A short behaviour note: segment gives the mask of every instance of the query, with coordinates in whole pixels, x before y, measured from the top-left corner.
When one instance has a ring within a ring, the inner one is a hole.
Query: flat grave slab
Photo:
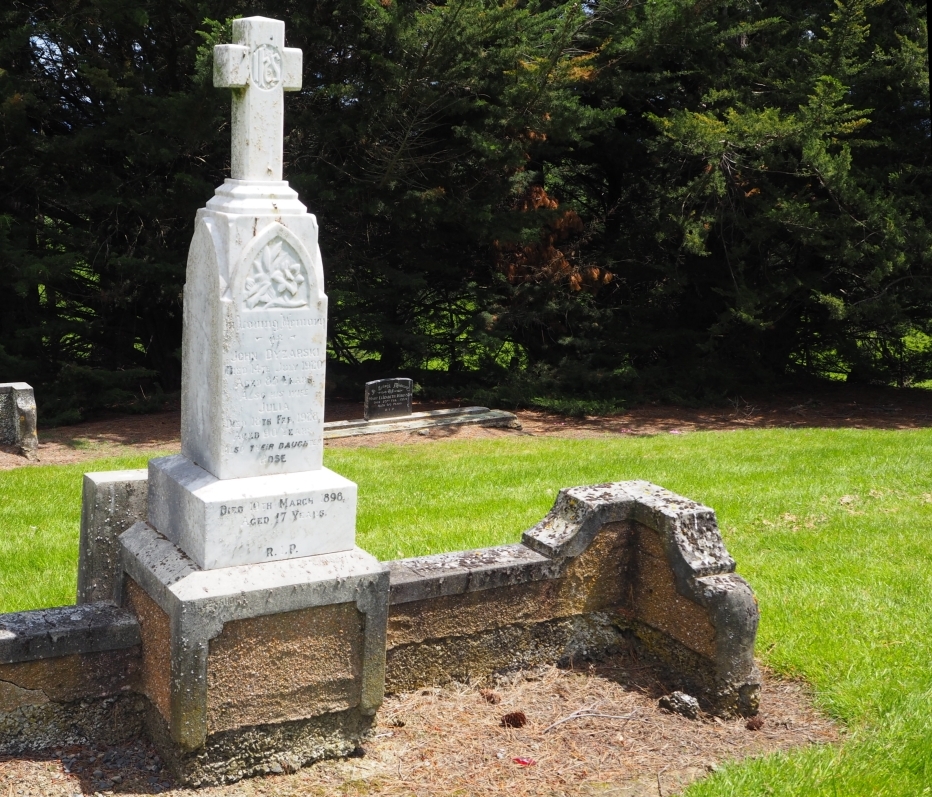
[[[514,413],[477,406],[417,412],[401,417],[368,420],[362,419],[328,422],[323,425],[323,436],[325,440],[352,436],[424,429],[436,427],[475,425],[489,427],[520,429],[521,425]]]

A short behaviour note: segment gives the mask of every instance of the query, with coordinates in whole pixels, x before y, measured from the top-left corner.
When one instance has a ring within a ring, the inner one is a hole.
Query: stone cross
[[[215,46],[214,51],[214,86],[233,89],[231,175],[234,180],[271,182],[282,180],[284,91],[296,91],[301,88],[302,50],[284,47],[284,22],[262,17],[251,17],[233,20],[233,44]]]

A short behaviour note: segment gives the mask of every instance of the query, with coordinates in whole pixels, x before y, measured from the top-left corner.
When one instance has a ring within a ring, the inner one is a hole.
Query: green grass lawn
[[[559,487],[635,478],[647,479],[716,508],[727,546],[761,601],[758,657],[780,673],[803,676],[813,684],[819,704],[849,727],[848,739],[838,747],[813,748],[727,766],[689,791],[689,795],[932,795],[932,431],[755,430],[590,440],[524,438],[431,445],[327,450],[326,465],[360,483],[358,544],[384,559],[511,542],[547,512]],[[0,474],[0,611],[72,602],[74,595],[81,473],[92,468],[87,465],[27,468]],[[143,458],[93,462],[94,471],[143,466]]]

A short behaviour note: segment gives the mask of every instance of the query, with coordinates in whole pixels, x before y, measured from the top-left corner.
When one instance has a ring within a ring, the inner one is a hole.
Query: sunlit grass
[[[0,613],[75,603],[83,472],[146,467],[146,456],[97,460],[77,465],[29,467],[0,472]]]

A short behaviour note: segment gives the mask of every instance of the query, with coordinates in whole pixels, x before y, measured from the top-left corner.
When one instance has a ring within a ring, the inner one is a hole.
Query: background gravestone
[[[365,386],[364,415],[365,420],[400,417],[412,414],[412,403],[413,381],[409,378],[391,378],[367,382]]]
[[[37,437],[37,416],[33,388],[27,383],[16,382],[0,384],[0,444],[15,446],[21,454],[33,460],[37,455],[38,444]]]

